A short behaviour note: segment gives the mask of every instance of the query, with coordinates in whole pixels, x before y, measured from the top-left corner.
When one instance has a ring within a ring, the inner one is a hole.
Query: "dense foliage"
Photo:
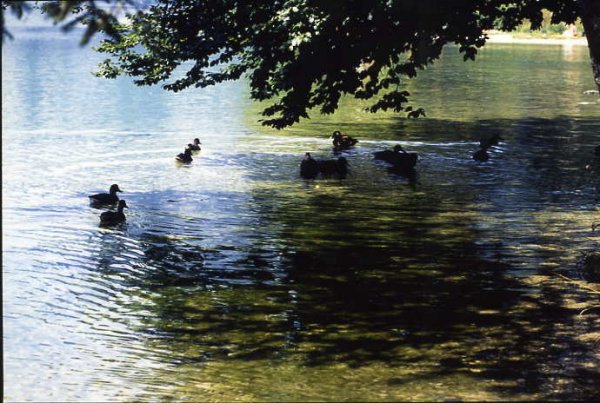
[[[404,111],[411,117],[424,112],[406,105],[409,93],[402,88],[403,80],[417,76],[417,72],[438,58],[445,43],[456,43],[466,59],[474,59],[478,49],[485,44],[486,30],[499,27],[510,31],[527,18],[534,29],[543,23],[542,9],[552,10],[552,22],[573,23],[581,13],[580,4],[596,0],[455,0],[259,0],[251,1],[225,0],[194,0],[186,1],[160,0],[130,15],[126,24],[119,24],[113,16],[96,7],[93,1],[49,2],[56,4],[48,8],[58,20],[77,7],[84,7],[77,18],[88,24],[88,35],[101,28],[111,36],[97,48],[110,56],[100,67],[98,75],[109,78],[125,75],[131,76],[138,85],[162,84],[166,90],[179,91],[189,87],[205,87],[246,75],[249,79],[252,99],[273,102],[262,112],[267,118],[262,123],[278,128],[292,125],[314,108],[325,114],[334,112],[342,95],[347,94],[372,101],[369,111],[389,110]]]
[[[81,40],[81,45],[86,45],[92,36],[97,32],[102,31],[113,37],[116,35],[114,28],[118,23],[117,16],[125,11],[126,7],[136,8],[143,3],[132,0],[88,0],[44,1],[26,2],[22,1],[2,0],[2,42],[6,36],[12,40],[12,35],[6,28],[4,22],[4,12],[10,10],[18,19],[34,9],[38,9],[47,16],[53,19],[55,23],[63,22],[62,29],[68,31],[79,25],[85,25],[86,29]]]

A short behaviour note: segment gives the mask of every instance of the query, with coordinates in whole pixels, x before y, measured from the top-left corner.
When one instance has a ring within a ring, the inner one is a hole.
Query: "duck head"
[[[122,192],[117,184],[113,184],[112,186],[111,184],[110,190],[109,190],[111,194],[115,194],[117,192]]]
[[[310,153],[308,152],[306,152],[304,158],[304,160],[308,160],[312,159],[312,157]]]
[[[199,139],[197,138],[195,138],[194,141],[194,145],[200,145],[201,143]]]
[[[393,147],[393,151],[396,152],[404,152],[404,150],[401,145],[398,144]]]
[[[332,133],[331,138],[338,138],[342,136],[342,133],[339,131],[337,130]]]
[[[124,208],[128,208],[127,204],[126,204],[125,200],[120,200],[118,204],[118,209],[121,210]]]

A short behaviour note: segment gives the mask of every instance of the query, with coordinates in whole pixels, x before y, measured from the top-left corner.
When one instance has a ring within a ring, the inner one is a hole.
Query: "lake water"
[[[155,88],[137,88],[126,79],[104,80],[90,75],[100,57],[90,49],[77,47],[77,37],[46,28],[15,29],[2,50],[3,331],[5,399],[10,401],[315,400],[576,399],[600,397],[600,311],[596,284],[587,281],[576,265],[583,253],[598,250],[600,232],[591,226],[599,221],[600,161],[591,151],[600,143],[600,104],[597,96],[583,93],[594,88],[587,47],[489,44],[474,62],[464,63],[455,47],[446,48],[441,59],[408,85],[415,106],[425,107],[428,117],[412,121],[390,114],[369,115],[362,104],[346,98],[337,114],[317,117],[280,132],[259,126],[261,105],[250,103],[244,81],[174,94]],[[359,145],[346,153],[352,172],[347,178],[306,181],[298,177],[299,162],[307,150],[319,158],[333,158],[330,135],[337,128],[359,139]],[[104,191],[117,182],[128,205],[126,224],[112,229],[98,227],[101,210],[88,205],[87,195]],[[420,155],[416,184],[390,173],[371,154],[399,143]],[[471,160],[481,137],[497,134],[505,138],[484,164]],[[177,166],[173,157],[197,136],[204,147],[189,166]]]

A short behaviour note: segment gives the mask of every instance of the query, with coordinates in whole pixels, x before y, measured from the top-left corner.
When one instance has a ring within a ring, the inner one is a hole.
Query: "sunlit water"
[[[598,249],[599,234],[590,228],[600,220],[598,212],[600,160],[591,152],[600,142],[600,104],[597,96],[583,94],[594,87],[586,47],[489,45],[474,63],[463,63],[456,48],[447,48],[441,60],[408,85],[416,106],[426,107],[428,118],[409,121],[391,114],[373,115],[362,112],[365,105],[346,99],[336,115],[311,119],[294,128],[276,133],[258,125],[260,105],[250,103],[244,82],[173,94],[157,88],[138,88],[126,80],[106,81],[90,75],[100,57],[88,48],[77,48],[77,38],[49,29],[20,29],[2,49],[3,291],[4,390],[6,400],[318,400],[571,399],[597,397],[600,378],[598,299],[576,265],[583,253]],[[299,161],[307,150],[319,158],[333,158],[329,133],[338,128],[360,139],[358,146],[345,153],[352,169],[348,178],[307,181],[298,178]],[[100,210],[88,205],[87,195],[107,190],[117,182],[128,205],[127,223],[112,229],[99,227]],[[387,172],[385,165],[373,162],[372,153],[398,143],[420,155],[416,183]],[[482,136],[499,133],[504,139],[484,164],[470,159]],[[197,136],[204,147],[189,166],[176,165],[173,157]]]

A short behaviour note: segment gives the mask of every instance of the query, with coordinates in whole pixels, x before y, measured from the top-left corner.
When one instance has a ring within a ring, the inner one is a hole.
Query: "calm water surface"
[[[337,114],[313,119],[279,133],[256,124],[261,106],[250,103],[244,82],[173,94],[157,88],[138,88],[126,80],[105,81],[90,74],[99,58],[91,49],[77,47],[77,39],[49,29],[19,29],[2,50],[3,330],[5,399],[10,401],[45,400],[313,400],[575,399],[599,397],[600,372],[598,300],[577,268],[582,253],[598,249],[599,233],[590,227],[599,220],[600,161],[591,152],[600,142],[600,102],[583,92],[594,88],[586,46],[488,45],[475,63],[463,63],[456,48],[447,48],[441,60],[408,85],[416,105],[427,108],[427,118],[411,121],[389,114],[371,115],[363,112],[364,105],[346,99]],[[346,153],[353,173],[344,180],[299,180],[298,163],[306,150],[321,158],[333,158],[329,134],[337,128],[361,139],[358,147]],[[87,195],[107,190],[111,183],[118,183],[128,204],[127,223],[112,230],[98,227],[101,210],[88,206]],[[415,184],[372,161],[372,153],[399,143],[421,155]],[[498,133],[505,139],[484,164],[471,160],[480,137]],[[173,158],[196,136],[204,146],[190,166],[177,166]]]

